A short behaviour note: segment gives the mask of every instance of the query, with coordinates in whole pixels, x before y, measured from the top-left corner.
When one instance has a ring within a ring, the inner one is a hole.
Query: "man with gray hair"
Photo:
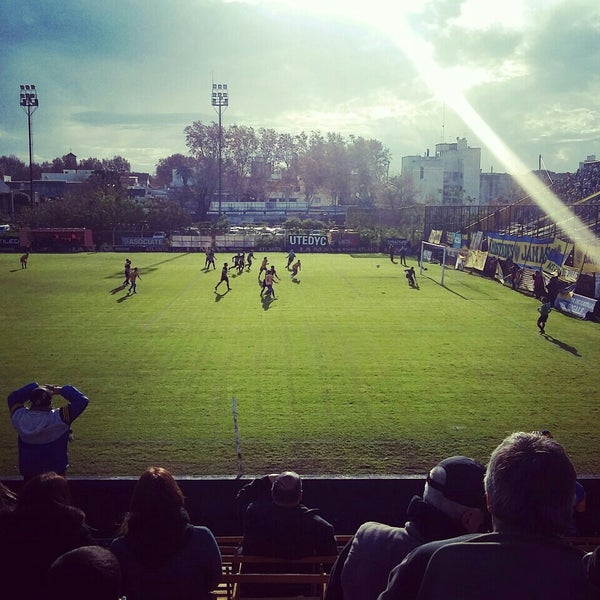
[[[429,541],[453,537],[463,534],[481,531],[487,516],[483,481],[486,467],[472,459],[464,456],[453,456],[442,461],[432,468],[427,477],[422,498],[414,496],[407,509],[407,520],[404,527],[395,527],[375,522],[363,523],[341,553],[332,571],[327,591],[327,600],[375,600],[381,591],[385,589],[390,571],[414,548]]]
[[[487,506],[492,518],[493,533],[465,536],[426,544],[415,549],[391,572],[387,588],[378,600],[443,598],[447,600],[502,599],[555,600],[583,600],[589,598],[590,590],[582,563],[583,553],[561,540],[574,508],[576,472],[564,449],[553,439],[529,433],[518,432],[506,437],[493,452],[486,469],[485,484]]]

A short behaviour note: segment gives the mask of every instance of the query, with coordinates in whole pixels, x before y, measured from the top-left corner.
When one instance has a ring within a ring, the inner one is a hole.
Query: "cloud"
[[[597,153],[600,44],[600,9],[596,0],[504,0],[501,4],[473,0],[426,0],[419,4],[378,0],[370,2],[225,2],[218,0],[107,0],[102,3],[68,0],[52,3],[41,0],[5,0],[0,6],[0,153],[27,156],[27,122],[18,105],[18,84],[37,83],[41,104],[33,119],[35,159],[48,160],[72,150],[77,156],[107,158],[121,153],[136,169],[153,171],[158,159],[176,152],[186,152],[183,128],[197,120],[209,122],[217,119],[210,102],[211,81],[228,83],[231,101],[223,123],[272,128],[287,132],[319,130],[377,138],[393,152],[392,171],[400,169],[401,156],[420,153],[440,142],[466,136],[471,147],[481,142],[429,89],[393,38],[376,21],[395,25],[403,17],[433,55],[448,81],[463,89],[484,120],[523,157],[536,157],[540,153],[557,156],[552,170],[573,170],[586,155]],[[482,165],[492,163],[484,147]]]

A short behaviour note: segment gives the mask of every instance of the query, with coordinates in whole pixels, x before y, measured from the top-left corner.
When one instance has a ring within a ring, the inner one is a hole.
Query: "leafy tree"
[[[30,177],[29,169],[29,165],[25,163],[15,155],[3,156],[0,157],[0,175],[11,177],[13,181],[29,181]],[[39,164],[33,163],[32,168],[33,179],[40,179],[42,170]]]
[[[179,170],[185,167],[192,169],[194,168],[194,160],[192,157],[177,153],[162,159],[160,159],[156,166],[156,175],[158,185],[165,186],[169,185],[172,180],[172,174],[173,170]]]
[[[218,188],[218,143],[219,131],[218,124],[213,123],[206,125],[199,120],[184,129],[186,144],[194,159],[194,184],[193,189],[197,203],[197,220],[205,220],[210,204],[215,192]]]
[[[99,158],[90,157],[79,161],[79,168],[82,170],[102,170],[103,167],[102,162]]]
[[[145,204],[146,217],[146,221],[152,230],[159,230],[170,231],[188,226],[192,223],[189,215],[177,201],[152,200]]]
[[[120,174],[129,174],[131,171],[130,163],[124,158],[120,156],[115,156],[111,159],[102,159],[102,167],[105,171],[114,172]]]

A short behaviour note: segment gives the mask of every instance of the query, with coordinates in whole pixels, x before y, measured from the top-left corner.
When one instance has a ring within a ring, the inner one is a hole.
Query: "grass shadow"
[[[567,351],[575,356],[581,357],[582,356],[575,347],[571,346],[552,336],[549,334],[546,333],[542,334],[544,338],[556,345],[563,350]]]
[[[117,303],[121,303],[132,297],[134,295],[130,292],[129,292],[124,296],[119,297],[116,301]]]
[[[269,310],[270,307],[273,302],[277,300],[277,298],[270,295],[264,295],[266,296],[261,296],[261,302],[263,310]]]
[[[113,295],[127,288],[127,284],[121,284],[121,285],[112,289],[109,293],[112,295]]]
[[[215,302],[218,302],[228,294],[230,290],[228,290],[223,293],[221,293],[215,290]]]

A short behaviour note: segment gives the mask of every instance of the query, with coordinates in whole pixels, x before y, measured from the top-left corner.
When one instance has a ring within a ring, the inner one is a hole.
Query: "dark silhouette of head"
[[[276,477],[273,482],[271,492],[273,502],[277,505],[287,507],[293,507],[300,504],[302,497],[302,481],[299,475],[292,471],[285,471]]]

